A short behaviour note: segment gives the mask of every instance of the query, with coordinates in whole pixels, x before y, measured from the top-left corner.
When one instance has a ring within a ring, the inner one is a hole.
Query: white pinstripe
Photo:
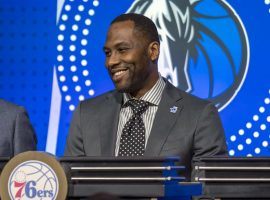
[[[161,98],[165,85],[165,81],[163,80],[161,76],[160,76],[156,84],[143,96],[139,99],[149,102],[150,104],[149,108],[142,114],[143,122],[144,122],[146,131],[145,132],[145,148],[152,128],[153,123]],[[125,107],[125,103],[131,98],[133,98],[128,94],[124,93],[123,96],[124,102],[122,107],[120,111],[117,134],[117,139],[116,144],[115,155],[118,156],[119,147],[120,143],[120,140],[123,128],[126,123],[131,117],[133,113],[132,109],[129,107]]]

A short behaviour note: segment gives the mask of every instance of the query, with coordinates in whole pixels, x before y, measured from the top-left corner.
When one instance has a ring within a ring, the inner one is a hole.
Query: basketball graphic
[[[22,200],[31,198],[40,199],[55,199],[58,193],[58,189],[59,185],[57,177],[54,171],[46,164],[40,161],[32,160],[24,162],[15,168],[12,173],[9,179],[8,184],[9,182],[8,188],[10,197],[14,199],[20,199]]]
[[[27,152],[21,153],[11,159],[5,166],[1,173],[0,186],[0,195],[1,199],[24,200],[32,199],[39,200],[58,200],[65,199],[67,194],[67,181],[65,173],[62,167],[58,161],[52,156],[47,154],[33,151],[29,151]]]

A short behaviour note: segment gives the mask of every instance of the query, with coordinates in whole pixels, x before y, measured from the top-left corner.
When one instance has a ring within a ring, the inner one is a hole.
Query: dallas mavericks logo
[[[177,87],[195,95],[212,101],[221,111],[233,99],[241,87],[247,73],[249,57],[249,51],[247,37],[244,27],[236,13],[225,1],[218,0],[135,0],[127,12],[143,14],[153,20],[157,27],[161,41],[161,53],[159,61],[159,71]]]
[[[32,161],[27,161],[22,163],[13,170],[9,178],[8,185],[8,189],[9,195],[12,200],[16,200],[18,199],[22,200],[31,199],[41,199],[45,200],[48,199],[53,200],[51,199],[56,199],[58,192],[59,185],[57,177],[54,171],[46,164],[40,161],[34,160],[30,160]]]
[[[249,50],[247,36],[243,25],[239,17],[230,5],[224,1],[220,0],[136,0],[131,5],[127,12],[140,13],[152,19],[157,26],[161,41],[161,49],[159,63],[159,71],[177,87],[190,93],[213,102],[221,110],[226,107],[235,96],[241,87],[245,78],[247,72],[249,59]],[[99,5],[98,1],[94,0],[92,5],[88,2],[72,1],[65,3],[59,24],[59,34],[58,36],[59,44],[57,48],[59,52],[57,59],[59,63],[58,68],[59,85],[64,95],[64,99],[70,104],[69,109],[73,111],[78,100],[82,100],[87,96],[93,96],[95,92],[91,87],[93,82],[89,78],[87,42],[89,31],[96,9]],[[69,31],[67,27],[72,27]],[[76,51],[81,53],[76,55]],[[79,45],[81,48],[77,49]],[[75,75],[82,74],[82,76]]]

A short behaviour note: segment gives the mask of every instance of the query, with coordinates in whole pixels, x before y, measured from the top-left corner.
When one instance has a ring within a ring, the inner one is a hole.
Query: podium
[[[197,182],[186,182],[184,177],[179,176],[179,171],[185,170],[185,166],[178,166],[174,164],[180,159],[173,157],[169,158],[129,157],[125,158],[105,157],[64,157],[56,160],[53,156],[38,152],[27,152],[18,155],[8,162],[2,171],[0,183],[1,193],[2,200],[11,197],[15,199],[19,197],[21,200],[30,198],[61,199],[79,199],[88,198],[97,193],[105,193],[126,199],[136,199],[155,198],[166,199],[189,200],[194,196],[201,195],[202,188],[202,184]],[[8,159],[3,159],[0,163],[4,164]],[[18,189],[23,192],[18,193]]]
[[[143,198],[157,198],[186,200],[191,198],[192,195],[201,195],[201,183],[189,183],[183,182],[185,178],[178,175],[178,171],[186,169],[182,166],[175,166],[174,164],[179,158],[147,158],[143,157],[137,158],[117,158],[109,157],[105,158],[99,157],[90,157],[68,158],[66,157],[59,160],[66,172],[69,183],[69,189],[68,196],[72,198],[85,197],[90,196],[96,193],[103,192],[127,199],[128,198],[134,198],[138,199]]]
[[[240,158],[234,157],[228,157],[224,158],[220,157],[221,158],[202,158],[200,164],[195,167],[198,175],[195,179],[200,182],[202,182],[204,187],[203,192],[204,199],[227,199],[225,200],[233,199],[244,200],[248,199],[251,200],[266,199],[270,199],[270,158],[252,158],[244,157]]]

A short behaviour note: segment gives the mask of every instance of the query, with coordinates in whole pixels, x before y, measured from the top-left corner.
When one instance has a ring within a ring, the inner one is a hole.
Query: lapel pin
[[[172,113],[176,113],[178,108],[179,107],[174,106],[170,108],[170,112]]]

